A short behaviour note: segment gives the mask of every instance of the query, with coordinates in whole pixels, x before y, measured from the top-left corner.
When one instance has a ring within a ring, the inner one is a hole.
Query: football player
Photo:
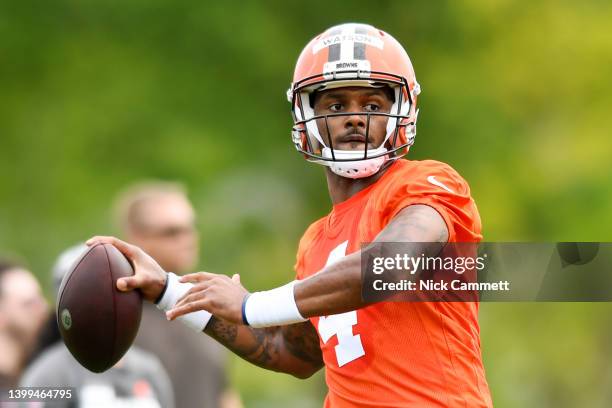
[[[296,266],[296,280],[279,288],[250,294],[240,283],[239,278],[202,272],[180,278],[164,271],[139,248],[111,237],[93,237],[88,243],[107,242],[115,245],[135,263],[136,275],[117,281],[119,290],[141,289],[146,298],[157,303],[170,319],[178,319],[198,330],[203,330],[240,356],[261,367],[306,378],[325,365],[328,389],[324,407],[492,407],[481,357],[477,302],[389,302],[367,303],[362,299],[361,244],[369,242],[405,242],[413,256],[438,251],[445,242],[477,242],[481,240],[481,220],[467,184],[449,165],[435,161],[401,160],[413,143],[416,135],[418,84],[407,52],[391,35],[365,24],[344,24],[330,28],[310,42],[299,56],[289,94],[294,120],[292,139],[298,151],[308,160],[325,166],[328,188],[333,207],[330,213],[310,226],[300,241]]]

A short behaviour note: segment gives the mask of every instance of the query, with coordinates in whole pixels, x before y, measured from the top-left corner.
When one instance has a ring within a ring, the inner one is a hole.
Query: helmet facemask
[[[407,153],[415,138],[417,113],[407,84],[404,78],[386,73],[381,73],[357,71],[353,72],[345,71],[342,76],[313,82],[308,78],[295,84],[289,96],[293,106],[294,124],[292,135],[295,146],[309,161],[327,166],[336,174],[349,178],[361,178],[370,176],[378,172],[385,163],[400,158]],[[315,115],[313,104],[313,92],[335,88],[356,86],[379,88],[389,86],[394,97],[390,112],[346,112]],[[365,139],[364,148],[360,150],[339,150],[333,146],[329,123],[330,118],[353,115],[364,117],[365,127]],[[368,149],[371,140],[370,125],[375,116],[383,116],[387,118],[384,140],[378,146]],[[319,126],[326,128],[327,140],[321,135]],[[374,74],[380,74],[373,78]]]

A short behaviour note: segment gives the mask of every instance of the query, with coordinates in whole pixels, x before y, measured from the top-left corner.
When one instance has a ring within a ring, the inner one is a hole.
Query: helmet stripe
[[[341,48],[340,59],[343,61],[349,61],[354,60],[353,56],[354,50],[354,44],[355,24],[346,24],[342,26],[341,42],[340,40]]]
[[[333,44],[328,47],[328,62],[332,62],[337,61],[340,59],[341,44],[340,42]],[[329,35],[339,35],[341,32],[340,28],[330,31]]]
[[[365,60],[366,58],[365,54],[366,48],[366,44],[363,42],[357,42],[357,40],[354,44],[354,48],[353,52],[355,61],[356,60]],[[367,29],[364,25],[359,25],[355,30],[355,34],[359,34],[366,35],[367,33]]]

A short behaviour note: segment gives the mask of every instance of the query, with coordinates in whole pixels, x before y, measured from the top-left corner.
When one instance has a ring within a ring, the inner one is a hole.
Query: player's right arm
[[[217,318],[213,316],[208,323],[204,331],[212,337],[242,358],[260,367],[293,375],[299,378],[307,378],[320,369],[323,365],[318,335],[309,321],[287,326],[256,329],[248,326],[234,324]],[[91,246],[100,243],[112,244],[128,258],[134,267],[135,272],[134,276],[118,279],[117,288],[123,291],[140,289],[145,299],[153,302],[158,298],[166,285],[167,273],[159,266],[155,260],[139,248],[113,237],[104,237],[98,236],[86,241]]]
[[[323,363],[318,334],[309,321],[292,325],[271,327],[258,329],[247,326],[234,324],[217,318],[213,316],[207,325],[204,331],[212,337],[242,358],[260,367],[293,375],[299,378],[308,378],[322,367]]]

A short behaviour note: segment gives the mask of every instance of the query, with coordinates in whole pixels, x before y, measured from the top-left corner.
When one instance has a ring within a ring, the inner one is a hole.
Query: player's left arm
[[[294,294],[297,306],[303,317],[319,316],[342,313],[362,307],[366,305],[362,298],[362,253],[365,249],[347,256],[316,274],[296,284]],[[385,242],[408,243],[402,246],[408,256],[435,255],[439,252],[443,244],[447,242],[449,234],[445,221],[435,209],[426,205],[411,205],[400,211],[378,235],[374,240],[374,244]]]
[[[367,304],[361,298],[362,283],[361,260],[362,250],[345,257],[314,275],[295,284],[293,294],[299,314],[304,318],[342,313],[362,307]],[[441,215],[429,205],[410,205],[397,213],[375,239],[373,243],[388,242],[399,242],[408,243],[406,254],[416,256],[423,254],[431,256],[436,255],[448,240],[449,234],[447,226]],[[180,280],[198,282],[175,306],[168,314],[169,318],[173,319],[184,314],[199,310],[206,310],[219,318],[235,323],[243,323],[243,302],[245,298],[244,288],[226,288],[217,291],[215,274],[206,274],[206,279],[198,278],[193,274],[185,276]]]

